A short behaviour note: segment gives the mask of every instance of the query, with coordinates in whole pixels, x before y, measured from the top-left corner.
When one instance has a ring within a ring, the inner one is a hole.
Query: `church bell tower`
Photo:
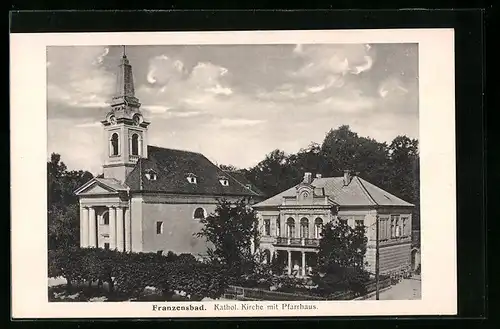
[[[117,72],[116,91],[111,103],[111,110],[101,122],[104,128],[105,144],[107,146],[105,150],[103,170],[104,174],[104,178],[113,178],[118,180],[123,183],[130,172],[131,172],[139,158],[143,157],[147,158],[147,128],[150,122],[145,121],[140,110],[141,105],[139,101],[135,96],[134,84],[132,70],[131,66],[125,52],[125,46],[123,46],[123,53]]]

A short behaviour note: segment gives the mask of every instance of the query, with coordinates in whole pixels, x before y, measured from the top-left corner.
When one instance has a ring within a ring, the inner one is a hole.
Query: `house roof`
[[[343,177],[333,177],[315,178],[311,184],[317,188],[323,188],[326,196],[329,196],[334,202],[340,206],[397,206],[412,207],[413,205],[393,195],[357,176],[354,176],[349,184],[345,186]],[[282,203],[282,198],[288,196],[292,197],[296,195],[296,186],[293,187],[257,204],[253,207],[280,206]]]
[[[199,194],[245,196],[261,196],[260,194],[247,188],[244,184],[235,179],[232,174],[228,174],[210,161],[203,154],[188,151],[171,149],[152,146],[148,146],[148,158],[140,158],[135,167],[126,178],[125,183],[132,191],[165,192],[170,193]],[[156,180],[150,180],[146,178],[146,172],[153,170],[156,174]],[[197,184],[189,183],[187,177],[190,173],[196,176]],[[219,180],[224,176],[229,182],[228,186],[223,186]]]
[[[243,172],[235,171],[225,171],[226,173],[234,178],[248,188],[249,186],[252,191],[253,191],[261,195],[262,196],[264,196],[264,193],[260,190],[249,180],[248,180]]]

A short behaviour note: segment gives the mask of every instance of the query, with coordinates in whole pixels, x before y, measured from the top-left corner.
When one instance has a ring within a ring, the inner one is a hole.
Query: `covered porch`
[[[296,277],[306,277],[310,275],[312,268],[316,267],[317,259],[317,250],[313,250],[304,248],[300,249],[275,249],[272,253],[267,249],[264,250],[265,262],[270,263],[274,259],[279,264],[283,265],[286,274]]]

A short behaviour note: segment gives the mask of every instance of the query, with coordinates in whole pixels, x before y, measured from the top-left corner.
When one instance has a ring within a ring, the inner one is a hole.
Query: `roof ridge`
[[[361,180],[362,179],[357,176],[353,176],[355,177],[358,183],[361,187],[362,191],[366,194],[371,202],[375,205],[379,205],[371,195],[364,185]]]
[[[408,201],[382,188],[370,182],[365,180],[365,182],[372,186],[374,188],[379,190],[384,193],[384,194],[387,198],[387,195],[391,196],[393,198],[401,201],[405,203],[410,205],[415,206],[415,205]]]
[[[164,147],[152,145],[147,145],[148,147],[160,149],[165,150],[175,151],[194,154],[205,156],[200,152],[198,152],[187,150],[172,148],[168,147]]]
[[[242,183],[234,177],[229,173],[226,171],[225,171],[218,166],[215,166],[218,168],[223,172],[226,174],[230,175],[229,176],[243,187],[246,189],[247,189],[254,194],[258,196],[259,196],[259,193],[257,193],[252,190],[247,188],[247,186]]]

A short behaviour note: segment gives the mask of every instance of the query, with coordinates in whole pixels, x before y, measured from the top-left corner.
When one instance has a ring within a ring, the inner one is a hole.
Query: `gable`
[[[115,194],[118,192],[117,191],[103,184],[96,181],[94,181],[89,185],[85,187],[82,188],[84,189],[76,192],[77,196],[86,195],[96,195],[111,194]]]

